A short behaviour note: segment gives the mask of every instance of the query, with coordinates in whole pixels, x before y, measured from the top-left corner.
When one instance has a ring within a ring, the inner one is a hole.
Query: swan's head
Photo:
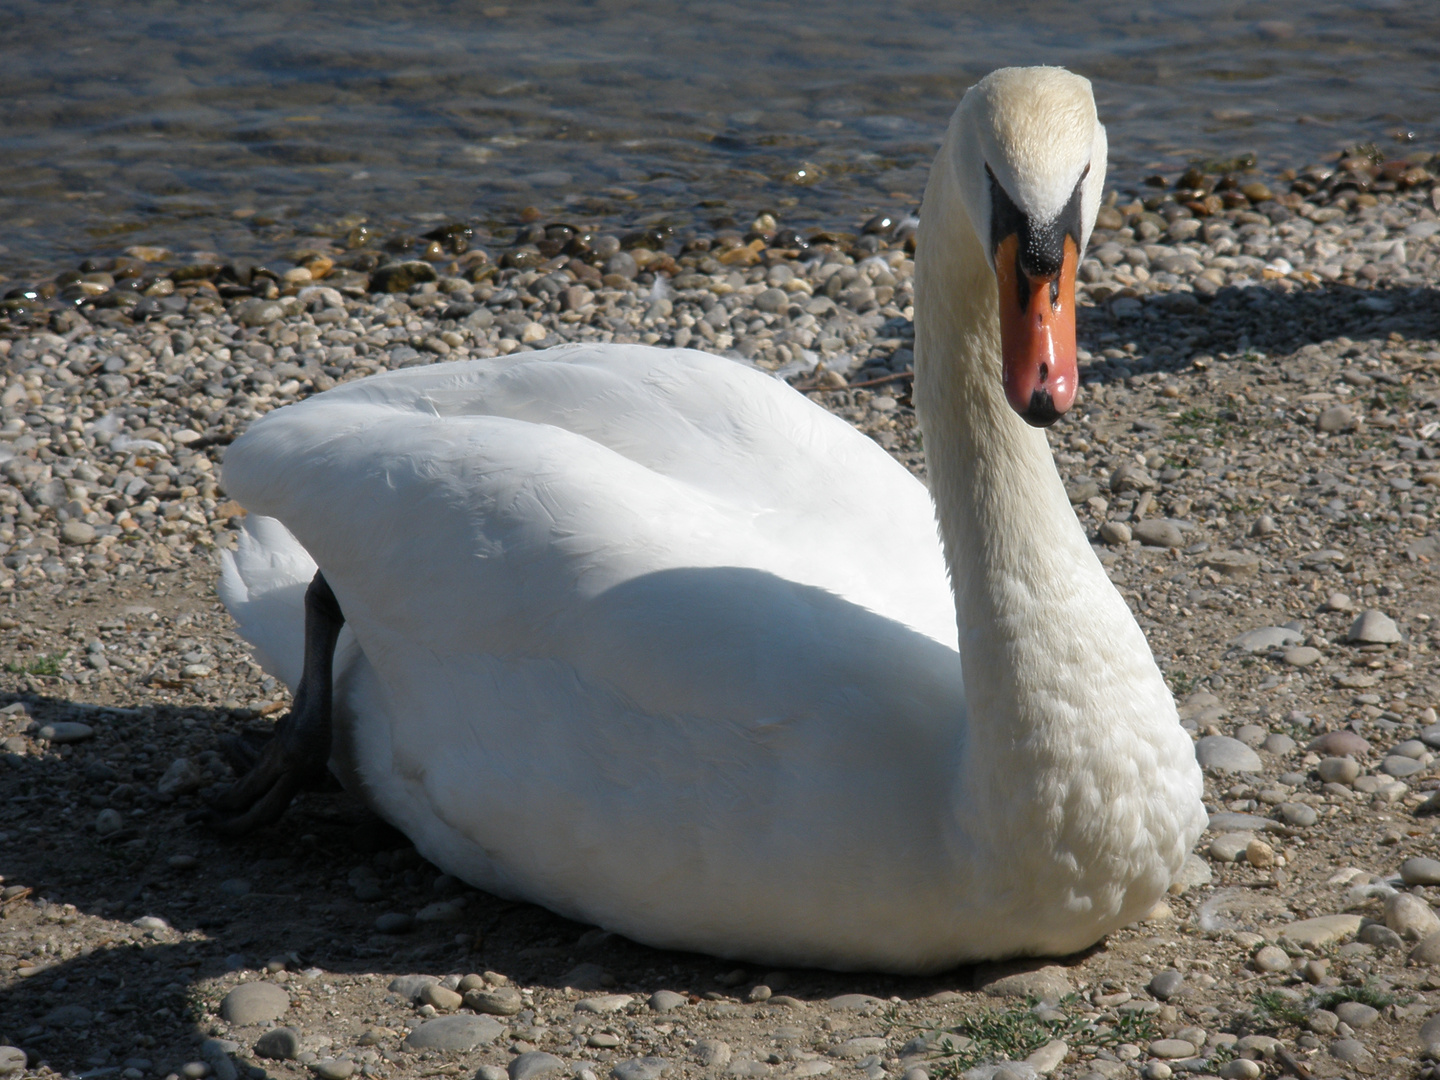
[[[999,300],[1003,386],[1011,407],[1032,426],[1050,426],[1073,405],[1078,382],[1075,321],[1075,282],[1078,263],[1098,212],[1106,166],[1107,142],[1103,126],[1099,123],[1089,81],[1058,67],[998,69],[969,90],[956,111],[947,142],[963,202],[995,276]]]

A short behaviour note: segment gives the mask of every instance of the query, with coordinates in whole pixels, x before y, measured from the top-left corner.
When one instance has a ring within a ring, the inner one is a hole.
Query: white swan
[[[575,347],[397,372],[352,383],[269,415],[229,449],[226,486],[252,513],[236,554],[226,558],[221,595],[266,666],[294,687],[302,676],[302,598],[318,564],[346,621],[335,656],[333,769],[437,865],[471,883],[649,943],[763,962],[920,973],[982,958],[1075,952],[1144,913],[1164,892],[1205,823],[1196,758],[1142,634],[1097,561],[1067,501],[1038,422],[1052,421],[1074,398],[1073,273],[1099,203],[1107,145],[1086,80],[1054,68],[999,70],[968,91],[954,116],[927,186],[918,259],[916,392],[943,543],[926,489],[867,438],[766,375],[703,353],[618,345]],[[266,751],[256,781],[228,803],[249,824],[282,810],[301,756],[330,753],[329,735],[305,748],[296,723]],[[341,618],[316,582],[307,664],[326,659]],[[328,712],[329,677],[313,676],[295,715]]]

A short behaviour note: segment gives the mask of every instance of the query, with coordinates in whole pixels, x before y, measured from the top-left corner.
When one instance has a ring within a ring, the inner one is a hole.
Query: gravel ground
[[[857,235],[794,236],[763,215],[750,232],[691,239],[682,251],[663,236],[606,237],[536,224],[503,250],[457,228],[386,247],[327,236],[264,267],[137,248],[2,300],[0,432],[0,1040],[25,1052],[0,1050],[0,1071],[114,1077],[478,1076],[483,1080],[733,1077],[1081,1077],[1431,1075],[1440,1049],[1440,953],[1440,871],[1430,810],[1440,779],[1436,489],[1440,487],[1440,196],[1420,156],[1381,165],[1361,156],[1279,177],[1199,172],[1105,208],[1081,274],[1082,399],[1050,436],[1077,511],[1165,667],[1206,768],[1212,825],[1166,904],[1086,954],[1050,964],[983,966],[928,979],[765,970],[651,949],[468,889],[423,862],[403,838],[337,791],[302,795],[279,829],[227,843],[186,820],[230,773],[215,749],[218,734],[263,726],[286,706],[285,690],[257,669],[215,599],[216,555],[243,514],[215,478],[227,442],[262,412],[375,370],[586,340],[637,340],[723,351],[784,375],[924,475],[906,376],[912,358],[910,222],[876,218]]]

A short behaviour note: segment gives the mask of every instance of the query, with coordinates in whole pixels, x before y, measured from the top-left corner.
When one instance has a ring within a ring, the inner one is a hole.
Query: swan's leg
[[[242,739],[227,740],[223,749],[233,762],[250,764],[249,770],[213,803],[214,826],[228,835],[240,835],[276,821],[298,791],[324,780],[331,751],[334,649],[345,618],[324,576],[318,570],[305,595],[304,666],[291,711],[276,724],[274,735],[259,749]]]

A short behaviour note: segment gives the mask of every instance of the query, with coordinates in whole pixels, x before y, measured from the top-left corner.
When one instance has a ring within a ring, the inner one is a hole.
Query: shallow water
[[[439,0],[396,3],[313,0],[216,5],[167,0],[9,1],[0,10],[0,268],[12,278],[139,242],[240,254],[272,253],[290,237],[367,219],[382,232],[455,219],[511,225],[521,208],[608,225],[739,220],[770,208],[788,225],[846,227],[877,210],[898,210],[917,201],[941,129],[963,89],[994,66],[1057,62],[1091,77],[1110,136],[1113,177],[1122,185],[1198,158],[1256,151],[1262,167],[1299,164],[1366,138],[1403,153],[1396,136],[1411,133],[1422,148],[1440,151],[1440,3],[1295,0],[1286,3],[1152,2],[1128,7],[1051,0],[774,3],[761,0],[573,0],[506,6]]]

